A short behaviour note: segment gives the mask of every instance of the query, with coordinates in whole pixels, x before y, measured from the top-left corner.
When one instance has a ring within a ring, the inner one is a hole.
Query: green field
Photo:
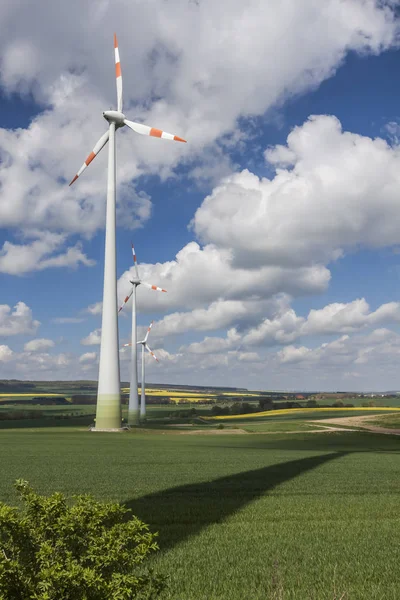
[[[15,504],[12,482],[19,477],[27,478],[40,492],[62,491],[70,495],[89,491],[98,498],[122,501],[159,533],[161,551],[153,561],[155,568],[170,575],[169,590],[162,598],[173,600],[340,600],[393,600],[398,599],[400,510],[400,449],[398,437],[365,432],[232,435],[228,433],[209,435],[190,435],[134,432],[123,434],[91,433],[76,427],[71,419],[70,427],[2,430],[0,434],[1,469],[0,499]],[[292,422],[275,420],[275,427],[306,427],[297,417]]]
[[[400,414],[393,414],[389,415],[380,415],[368,422],[372,425],[377,426],[384,428],[397,429],[400,429]]]

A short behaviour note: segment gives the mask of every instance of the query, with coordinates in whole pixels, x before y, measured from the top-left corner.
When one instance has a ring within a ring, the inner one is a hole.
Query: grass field
[[[390,415],[380,415],[369,422],[372,425],[378,426],[386,428],[400,429],[400,414]]]
[[[63,491],[68,494],[90,492],[100,499],[112,499],[124,502],[159,533],[161,551],[153,561],[155,569],[170,574],[169,590],[163,597],[167,600],[392,600],[398,599],[400,514],[398,509],[400,497],[400,455],[399,438],[361,432],[254,435],[194,435],[142,433],[114,434],[91,433],[75,427],[72,420],[69,427],[0,431],[0,454],[7,459],[1,462],[0,499],[15,504],[12,483],[18,477],[26,478],[41,492]],[[275,425],[303,427],[298,414],[292,421],[275,419]],[[252,421],[254,427],[265,425],[262,419]]]

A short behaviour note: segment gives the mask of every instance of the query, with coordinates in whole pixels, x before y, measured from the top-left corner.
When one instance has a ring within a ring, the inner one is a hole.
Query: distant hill
[[[44,393],[49,390],[56,393],[64,394],[66,389],[71,392],[88,392],[92,393],[97,390],[98,382],[94,380],[58,381],[32,381],[10,380],[0,380],[0,393]],[[222,392],[248,392],[247,388],[209,386],[170,384],[166,384],[148,383],[148,386],[154,389],[173,390],[197,390],[210,393],[213,391]],[[121,382],[121,387],[129,388],[130,382]]]

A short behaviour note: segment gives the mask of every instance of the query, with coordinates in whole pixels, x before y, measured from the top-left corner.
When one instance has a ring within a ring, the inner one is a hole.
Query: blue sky
[[[380,390],[400,388],[396,365],[400,357],[400,209],[399,90],[400,55],[395,2],[332,1],[326,10],[312,0],[286,2],[288,10],[274,10],[275,3],[250,2],[245,15],[236,1],[216,6],[209,0],[199,5],[161,2],[138,2],[132,32],[121,17],[111,19],[119,37],[126,115],[187,138],[187,145],[146,138],[124,130],[117,135],[119,220],[117,246],[120,301],[129,290],[130,242],[134,242],[143,279],[169,290],[165,296],[140,287],[138,324],[143,327],[155,321],[149,342],[161,364],[148,363],[149,382],[237,386],[253,389],[319,389]],[[36,29],[20,21],[11,2],[0,16],[2,30],[0,82],[0,378],[55,379],[97,379],[104,251],[104,222],[107,151],[102,151],[71,189],[67,185],[105,128],[101,112],[115,102],[112,37],[108,2],[100,5],[95,19],[90,19],[90,2],[72,2],[70,17],[81,15],[76,29],[60,7],[56,26],[46,23],[46,1],[40,5]],[[130,340],[129,304],[120,321],[120,344]],[[129,353],[121,352],[121,378],[129,380]],[[151,8],[159,11],[159,19],[151,21]]]

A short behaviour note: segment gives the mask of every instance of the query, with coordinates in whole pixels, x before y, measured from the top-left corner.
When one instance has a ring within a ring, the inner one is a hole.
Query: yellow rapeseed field
[[[42,393],[37,392],[33,393],[0,393],[0,397],[39,397],[37,396],[46,397],[65,397],[61,395],[63,394],[51,393]]]
[[[156,389],[146,388],[146,394],[158,397],[168,397],[172,401],[176,403],[183,401],[190,402],[194,403],[213,398],[217,394],[204,394],[193,392],[177,392],[173,391]],[[124,393],[129,393],[129,388],[123,388],[120,390]],[[141,389],[142,388],[138,387],[138,393],[141,394]]]
[[[328,408],[286,409],[281,409],[236,415],[231,415],[208,417],[203,417],[204,419],[213,420],[223,420],[256,418],[266,416],[277,416],[296,413],[308,413],[332,411],[392,411],[390,412],[400,411],[400,408],[390,407],[342,407],[338,408],[326,407]]]

